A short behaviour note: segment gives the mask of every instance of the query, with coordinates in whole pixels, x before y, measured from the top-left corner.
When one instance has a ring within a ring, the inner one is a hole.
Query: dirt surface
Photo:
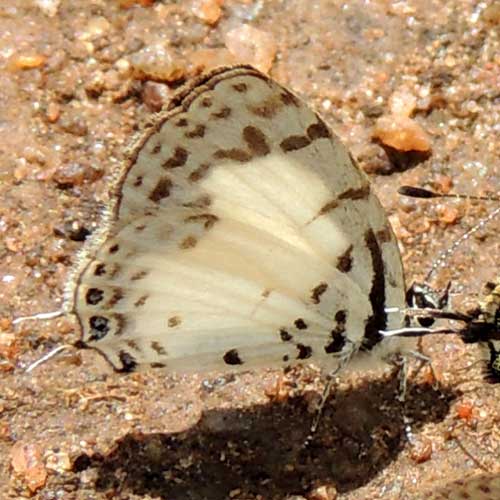
[[[164,104],[177,86],[206,67],[239,60],[270,67],[270,74],[318,109],[369,173],[400,241],[408,283],[425,275],[435,257],[497,205],[493,202],[407,200],[396,195],[399,185],[411,184],[478,195],[499,192],[500,6],[494,1],[339,2],[323,0],[177,2],[80,0],[0,2],[0,374],[0,498],[54,499],[302,499],[317,500],[416,499],[447,481],[486,470],[499,471],[499,387],[485,384],[476,363],[482,352],[451,337],[426,338],[422,350],[431,357],[440,383],[434,389],[426,368],[411,379],[406,405],[397,402],[398,380],[393,376],[344,376],[329,400],[316,437],[304,447],[323,382],[312,368],[221,376],[217,374],[177,377],[160,371],[118,376],[93,352],[62,355],[27,374],[24,368],[52,347],[78,338],[73,326],[67,319],[10,324],[16,316],[59,309],[62,289],[82,240],[99,225],[99,210],[107,201],[108,180],[124,157],[126,143],[144,120]],[[476,302],[484,282],[498,276],[499,225],[496,219],[461,246],[434,279],[435,286],[453,279],[453,305],[465,309]],[[373,140],[373,127],[380,116],[388,114],[391,97],[402,92],[415,98],[411,120],[429,136],[432,150],[424,154],[392,150]],[[252,32],[253,51],[233,47],[228,33],[246,24],[261,31]],[[403,415],[412,419],[411,434],[404,431]],[[148,57],[160,57],[160,64],[151,66]]]

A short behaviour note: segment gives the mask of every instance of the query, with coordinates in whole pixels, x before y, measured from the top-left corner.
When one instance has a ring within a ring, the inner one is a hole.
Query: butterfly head
[[[426,309],[443,310],[449,305],[449,293],[451,281],[447,286],[443,292],[439,292],[428,285],[423,283],[414,282],[408,290],[406,294],[406,302],[410,308],[421,309]],[[417,316],[417,322],[423,327],[429,327],[434,324],[435,319],[431,316]]]

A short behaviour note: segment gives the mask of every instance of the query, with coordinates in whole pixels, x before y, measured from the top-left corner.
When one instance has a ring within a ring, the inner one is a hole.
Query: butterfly
[[[333,373],[352,360],[383,359],[404,349],[411,339],[385,338],[380,332],[403,327],[405,323],[405,285],[399,247],[386,215],[367,178],[321,117],[290,91],[249,65],[218,69],[197,78],[174,97],[165,111],[161,112],[131,148],[129,158],[111,185],[111,200],[100,227],[81,252],[65,291],[64,312],[75,316],[82,335],[76,346],[97,349],[119,372],[144,367],[163,367],[180,372],[284,366],[311,361]]]

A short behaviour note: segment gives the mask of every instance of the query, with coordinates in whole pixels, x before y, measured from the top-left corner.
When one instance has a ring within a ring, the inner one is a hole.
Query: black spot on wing
[[[106,267],[104,263],[97,263],[95,266],[93,275],[98,277],[102,276],[106,274]]]
[[[223,359],[226,364],[231,365],[239,365],[243,364],[243,362],[240,357],[238,352],[237,349],[231,349],[224,354]]]
[[[156,203],[158,203],[163,199],[168,197],[173,186],[172,181],[168,178],[164,177],[160,178],[153,190],[150,192],[149,197],[150,200]]]
[[[130,372],[134,371],[137,365],[136,359],[129,353],[127,351],[121,350],[119,353],[119,358],[122,364],[122,368],[121,368],[117,371],[124,372]]]
[[[336,267],[340,272],[344,273],[348,273],[352,269],[353,257],[352,258],[353,245],[351,244],[346,250],[343,254],[338,257]]]
[[[370,229],[365,232],[365,243],[369,251],[372,263],[373,275],[369,298],[372,308],[372,315],[368,317],[365,323],[365,330],[361,349],[369,351],[384,337],[378,331],[385,330],[387,323],[387,315],[385,311],[386,302],[385,289],[385,268],[382,256],[382,252],[373,230]]]
[[[321,300],[321,296],[325,293],[328,288],[328,284],[324,282],[320,282],[316,287],[312,289],[311,294],[311,299],[314,304],[319,304]]]
[[[304,330],[308,328],[306,323],[305,322],[302,318],[298,318],[294,323],[295,327],[300,330]]]
[[[134,302],[134,306],[136,307],[140,307],[144,305],[149,297],[148,293],[144,295],[142,295],[139,299]]]
[[[231,113],[231,109],[229,107],[225,106],[218,111],[211,114],[212,117],[216,119],[224,119],[228,118]]]
[[[280,143],[280,147],[284,153],[298,150],[306,147],[312,142],[309,138],[305,136],[293,135],[295,136],[290,136],[286,138]]]
[[[169,158],[162,164],[163,168],[168,169],[176,168],[184,166],[189,156],[189,152],[185,149],[179,146],[175,148],[174,152],[170,158]]]
[[[347,311],[343,310],[338,310],[335,316],[336,326],[331,332],[331,340],[325,347],[325,352],[329,354],[338,353],[342,351],[346,343],[345,333],[346,329]]]
[[[185,133],[186,138],[203,138],[205,134],[206,129],[205,125],[199,124],[198,123],[194,129]]]
[[[180,316],[173,316],[169,318],[168,319],[168,326],[169,328],[173,328],[180,325],[182,322],[182,320]]]
[[[293,338],[293,337],[288,331],[284,329],[280,329],[279,333],[282,341],[285,342],[291,341]]]
[[[370,192],[370,188],[369,184],[365,184],[365,185],[359,188],[355,188],[349,189],[340,194],[338,198],[340,200],[360,200],[368,198]]]
[[[167,354],[166,350],[164,348],[158,341],[152,341],[151,343],[151,347],[160,357],[160,355],[163,356]]]
[[[318,121],[315,123],[310,125],[307,129],[307,135],[311,141],[322,138],[327,138],[331,137],[331,132],[323,121],[318,117]]]
[[[96,316],[91,316],[89,320],[90,334],[88,341],[97,341],[103,338],[109,333],[110,329],[110,323],[108,318],[98,315],[94,315]]]
[[[266,155],[270,153],[270,148],[268,144],[267,139],[264,133],[259,128],[252,126],[246,126],[243,130],[243,138],[253,155],[258,157]]]
[[[219,159],[227,159],[243,163],[250,161],[252,159],[252,155],[248,152],[242,149],[234,148],[226,150],[218,150],[213,154],[214,158]]]
[[[298,344],[296,345],[298,352],[296,359],[300,359],[301,360],[310,358],[312,355],[312,348],[303,344]]]
[[[89,288],[85,296],[87,305],[96,305],[100,302],[101,302],[104,296],[104,291],[100,289],[96,288]]]
[[[241,83],[237,83],[232,85],[232,88],[236,91],[240,93],[244,93],[248,91],[248,86],[246,83],[242,82]]]
[[[153,368],[165,368],[166,366],[166,364],[158,362],[153,362],[149,365]]]
[[[113,289],[113,292],[110,298],[107,303],[107,308],[110,308],[117,304],[124,296],[124,292],[121,288],[117,287]]]

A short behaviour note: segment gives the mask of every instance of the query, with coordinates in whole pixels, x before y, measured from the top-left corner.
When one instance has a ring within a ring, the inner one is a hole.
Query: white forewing
[[[281,86],[249,67],[220,70],[202,78],[180,95],[134,147],[131,158],[116,182],[113,205],[103,229],[86,250],[67,304],[80,320],[83,342],[102,351],[115,367],[129,369],[143,362],[182,371],[289,364],[306,359],[333,369],[364,345],[370,350],[377,342],[377,330],[401,326],[401,315],[385,316],[384,306],[404,307],[404,281],[399,251],[386,217],[364,174],[355,166],[346,149],[312,110]]]

